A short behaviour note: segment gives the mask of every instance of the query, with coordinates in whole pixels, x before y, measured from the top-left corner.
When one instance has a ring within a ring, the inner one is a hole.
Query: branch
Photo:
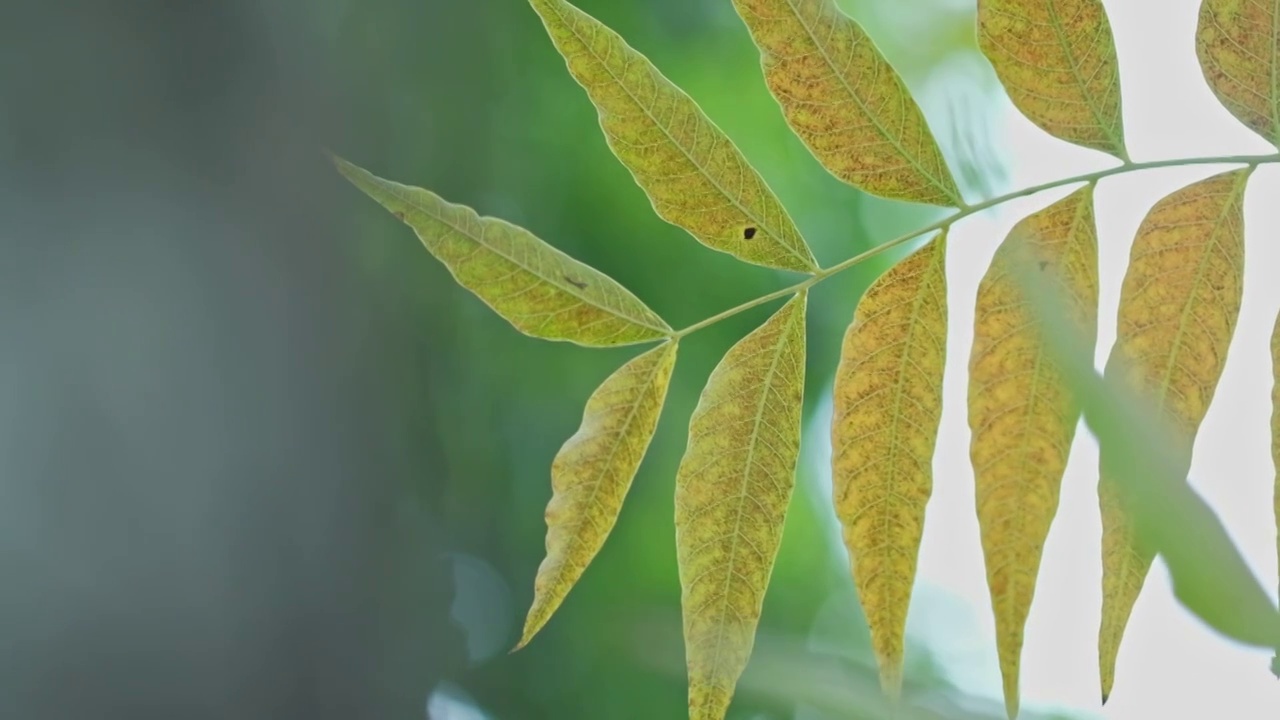
[[[1265,154],[1171,159],[1138,163],[1127,163],[1106,169],[1052,181],[1011,192],[960,209],[944,219],[892,239],[813,274],[804,280],[793,285],[753,299],[674,332],[668,337],[677,340],[752,308],[800,292],[871,258],[930,232],[948,229],[959,221],[1010,201],[1049,190],[1078,183],[1091,183],[1109,177],[1133,172],[1172,167],[1185,167],[1216,164],[1238,164],[1253,167],[1264,164],[1280,163],[1280,154]]]

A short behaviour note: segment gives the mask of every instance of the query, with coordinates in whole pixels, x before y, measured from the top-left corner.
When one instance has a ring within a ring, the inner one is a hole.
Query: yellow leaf
[[[887,271],[865,292],[845,336],[833,389],[832,462],[834,504],[850,556],[852,574],[870,630],[884,691],[893,700],[899,696],[902,677],[904,633],[927,502],[932,489],[932,458],[940,420],[947,319],[945,263],[945,235],[941,235]]]
[[[1122,124],[1121,97],[1117,57],[1112,33],[1102,0],[979,0],[979,42],[1015,106],[1036,125],[1062,140],[1106,152],[1127,160]]]
[[[1236,118],[1274,144],[1280,147],[1280,4],[1273,0],[1205,0],[1201,6],[1196,39],[1197,54],[1206,80],[1220,101]]]
[[[688,445],[677,475],[675,505],[676,534],[689,682],[690,720],[718,720],[724,717],[738,679],[748,662],[765,593],[781,538],[787,507],[794,486],[800,436],[805,364],[805,312],[807,295],[801,292],[761,326],[731,348],[712,373],[691,418]]]
[[[1190,447],[1214,396],[1237,320],[1242,296],[1244,255],[1243,198],[1251,167],[1216,175],[1175,192],[1157,203],[1140,226],[1122,287],[1117,323],[1117,338],[1106,373],[1114,378],[1117,366],[1128,368],[1121,379],[1149,398],[1155,410],[1168,420],[1182,446],[1168,449],[1190,461]],[[1123,507],[1120,487],[1103,472],[1098,489],[1103,523],[1103,605],[1098,647],[1104,703],[1113,685],[1115,664],[1124,629],[1155,554],[1153,549],[1136,536],[1133,522]]]
[[[557,250],[524,229],[496,218],[480,217],[471,208],[447,202],[427,190],[385,180],[339,158],[333,158],[338,170],[352,183],[413,229],[425,247],[448,268],[454,278],[519,330],[533,337],[571,341],[588,347],[633,344],[663,338],[671,333],[670,327],[635,296],[611,278]]]
[[[1025,625],[1033,597],[1044,544],[1057,508],[1060,486],[1080,415],[1080,406],[1068,388],[1064,374],[1053,360],[1032,300],[1024,294],[1019,267],[1024,262],[1029,271],[1058,282],[1088,347],[1081,350],[1091,356],[1096,335],[1099,282],[1092,185],[1088,185],[1016,225],[995,256],[980,285],[977,298],[974,342],[969,369],[969,423],[972,430],[971,457],[975,472],[978,517],[994,615],[1008,717],[1016,717],[1019,703],[1019,667]]]
[[[534,598],[517,650],[527,644],[551,617],[603,545],[616,520],[633,479],[655,432],[677,355],[677,343],[668,342],[628,362],[603,382],[588,400],[580,428],[561,448],[551,467],[553,496],[546,510],[547,533],[546,556],[537,573]]]
[[[587,92],[596,109],[609,146],[648,195],[656,212],[666,221],[684,228],[705,245],[755,264],[805,272],[817,269],[811,252],[778,199],[729,138],[702,112],[698,105],[612,30],[564,0],[530,0],[574,78]]]
[[[901,80],[859,25],[837,8],[832,0],[733,0],[759,48],[766,82],[781,107],[789,124],[816,157],[835,176],[863,190],[885,197],[948,206],[964,204],[953,178],[921,112]]]

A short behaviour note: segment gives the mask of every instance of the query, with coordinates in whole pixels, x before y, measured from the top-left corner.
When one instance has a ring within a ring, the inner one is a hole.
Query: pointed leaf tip
[[[1080,406],[1067,385],[1067,377],[1052,359],[1041,316],[1022,287],[1027,273],[1057,284],[1070,304],[1079,334],[1091,344],[1080,351],[1092,356],[1096,335],[1099,284],[1092,184],[1018,222],[1001,245],[980,285],[976,302],[974,342],[969,367],[969,424],[972,432],[970,454],[975,474],[976,504],[1006,702],[1014,709],[1018,703],[1020,660],[1025,626],[1034,595],[1043,548],[1058,505],[1059,490],[1080,416]]]
[[[1280,57],[1280,5],[1273,1],[1205,0],[1201,5],[1196,35],[1196,50],[1205,79],[1216,96],[1232,115],[1273,144],[1280,148]]]
[[[615,523],[633,479],[654,435],[677,355],[677,343],[670,341],[633,359],[607,378],[587,401],[580,428],[560,449],[551,467],[553,496],[546,509],[546,556],[537,573],[534,597],[517,650],[525,646],[552,616],[603,545]]]
[[[659,217],[690,232],[699,242],[752,264],[809,273],[817,269],[816,261],[785,209],[765,182],[729,138],[702,111],[697,104],[611,29],[564,0],[530,0],[575,80],[585,89],[596,109],[609,146],[647,195]]]
[[[1122,285],[1117,321],[1117,339],[1105,371],[1106,378],[1132,387],[1169,421],[1177,440],[1169,450],[1184,467],[1179,474],[1185,477],[1195,436],[1212,400],[1224,366],[1242,300],[1244,251],[1243,199],[1250,168],[1218,174],[1177,191],[1159,201],[1142,222],[1131,251],[1129,267]],[[1156,553],[1139,535],[1133,519],[1124,507],[1121,487],[1107,470],[1112,461],[1104,444],[1100,461],[1099,499],[1103,528],[1103,602],[1098,644],[1102,693],[1110,695],[1119,648],[1127,623]]]
[[[883,690],[891,699],[899,696],[902,679],[905,628],[925,514],[932,487],[932,458],[940,424],[947,320],[945,260],[945,235],[940,235],[888,270],[870,286],[859,303],[845,336],[833,388],[832,456],[833,500],[851,562],[851,573],[869,626]]]
[[[1037,126],[1060,139],[1127,159],[1122,124],[1121,95],[1117,55],[1109,22],[1102,0],[979,0],[979,46],[990,61],[1014,105]]]
[[[833,0],[733,0],[759,49],[766,82],[793,130],[816,157],[836,177],[867,192],[889,198],[947,206],[964,205],[959,190],[920,109],[902,81],[860,26],[838,9]]]
[[[626,345],[661,339],[671,334],[671,328],[632,293],[610,277],[566,255],[522,228],[496,218],[482,217],[469,207],[450,203],[430,191],[383,179],[334,155],[335,167],[354,185],[413,229],[427,250],[447,267],[454,278],[520,331],[538,338],[569,341],[586,346]]]
[[[807,296],[802,292],[728,351],[709,378],[690,421],[688,447],[677,472],[675,502],[676,537],[689,682],[690,720],[721,720],[725,715],[738,679],[747,664],[780,541],[795,478],[799,449],[805,363],[805,312]]]

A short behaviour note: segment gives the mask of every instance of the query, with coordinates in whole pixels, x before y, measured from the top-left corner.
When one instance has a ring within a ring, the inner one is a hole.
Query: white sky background
[[[1097,504],[1097,446],[1087,432],[1079,433],[1064,481],[1060,508],[1047,543],[1023,654],[1022,705],[1029,710],[1071,710],[1076,716],[1136,720],[1222,717],[1243,719],[1280,717],[1280,683],[1269,672],[1270,653],[1243,648],[1217,635],[1176,603],[1164,566],[1157,560],[1133,613],[1119,657],[1116,686],[1106,707],[1100,708],[1096,639],[1101,605],[1100,519]],[[956,226],[949,247],[951,322],[944,414],[935,465],[935,484],[920,558],[919,581],[907,630],[914,640],[930,645],[962,690],[1000,698],[994,631],[976,523],[966,410],[967,369],[977,285],[998,243],[1017,220],[1070,192],[1070,187],[1014,203]],[[1277,581],[1272,459],[1270,453],[1270,334],[1280,300],[1280,167],[1263,166],[1254,174],[1246,199],[1246,273],[1244,306],[1223,379],[1195,446],[1192,483],[1222,519],[1255,572],[1274,597]],[[1113,0],[1106,3],[1119,51],[1127,144],[1134,161],[1275,151],[1228,114],[1205,85],[1193,47],[1199,0]],[[1161,196],[1227,168],[1207,165],[1199,168],[1147,171],[1101,181],[1097,195],[1101,280],[1100,333],[1096,360],[1100,369],[1114,341],[1116,304],[1134,233],[1146,212]],[[996,134],[1008,152],[1011,189],[1114,165],[1110,157],[1056,140],[1038,129],[1009,105]]]

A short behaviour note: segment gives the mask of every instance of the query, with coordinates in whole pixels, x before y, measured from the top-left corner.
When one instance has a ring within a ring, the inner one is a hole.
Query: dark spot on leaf
[[[567,275],[563,275],[564,279],[569,283],[574,286],[580,289],[586,289],[589,285],[585,282],[577,280]]]
[[[1041,271],[1044,271],[1047,267],[1049,265],[1049,261],[1040,261],[1039,263],[1039,267]]]
[[[743,232],[743,238],[746,240],[750,240],[754,238],[758,230],[754,227],[746,227]]]
[[[394,211],[393,214],[397,219],[403,222],[405,221],[405,214],[401,211]]]

